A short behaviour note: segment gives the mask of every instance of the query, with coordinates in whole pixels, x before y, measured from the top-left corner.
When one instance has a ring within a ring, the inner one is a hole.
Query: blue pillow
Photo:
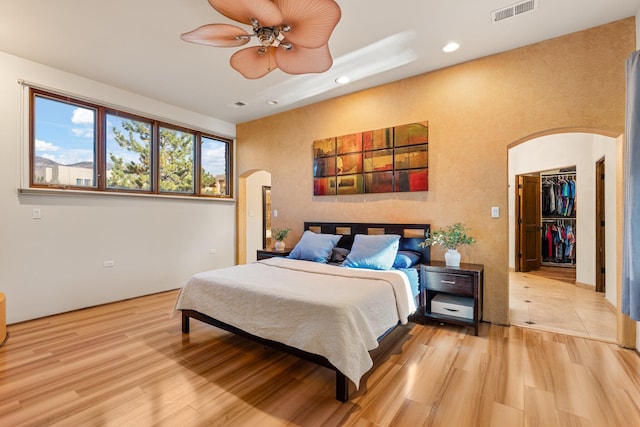
[[[345,267],[356,268],[364,268],[380,270],[387,270],[391,268],[395,259],[399,245],[399,235],[367,235],[357,234],[354,239],[351,251],[342,265]]]
[[[326,263],[332,250],[341,237],[340,235],[324,234],[317,234],[308,230],[303,233],[301,238],[287,258]]]
[[[397,253],[395,260],[393,264],[393,268],[408,268],[412,267],[418,263],[421,258],[421,253],[413,251],[399,250]]]

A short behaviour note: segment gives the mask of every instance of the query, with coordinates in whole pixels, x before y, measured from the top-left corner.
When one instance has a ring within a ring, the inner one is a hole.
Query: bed
[[[198,273],[191,277],[181,290],[175,306],[182,314],[182,333],[189,333],[189,320],[193,318],[316,363],[336,371],[336,399],[344,402],[349,399],[349,380],[358,388],[361,377],[372,367],[373,363],[369,353],[378,347],[396,326],[418,319],[424,296],[419,289],[417,265],[430,260],[429,247],[420,248],[429,224],[332,223],[305,222],[303,235],[288,257],[276,257],[252,263]]]

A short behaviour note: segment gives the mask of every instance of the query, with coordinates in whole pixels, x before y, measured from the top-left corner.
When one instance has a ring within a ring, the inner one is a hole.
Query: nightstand
[[[423,306],[425,320],[434,320],[441,322],[469,326],[473,327],[477,337],[479,324],[482,317],[483,279],[483,264],[469,264],[461,263],[459,267],[446,266],[443,261],[432,261],[427,264],[422,264],[420,268],[420,275],[423,292]]]
[[[275,249],[267,249],[257,250],[257,259],[258,261],[274,257],[285,257],[289,255],[291,251],[291,249],[287,248],[286,247],[284,251],[275,251]]]

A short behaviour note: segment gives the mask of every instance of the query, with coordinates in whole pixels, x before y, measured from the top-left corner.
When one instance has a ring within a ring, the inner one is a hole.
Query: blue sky
[[[94,143],[96,112],[92,109],[76,106],[42,97],[36,97],[36,127],[35,131],[36,149],[36,155],[52,160],[63,165],[94,161]],[[224,143],[218,143],[214,140],[205,139],[202,148],[202,166],[209,172],[215,175],[225,173],[225,163]],[[128,162],[138,160],[138,155],[120,148],[114,139],[113,126],[121,127],[122,117],[109,116],[107,126],[107,143],[108,151]]]
[[[35,131],[36,149],[36,155],[50,159],[64,165],[72,164],[84,161],[93,161],[94,143],[94,131],[95,111],[40,97],[36,97],[36,127]]]

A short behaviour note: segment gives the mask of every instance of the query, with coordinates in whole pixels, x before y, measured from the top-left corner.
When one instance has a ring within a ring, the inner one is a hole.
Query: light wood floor
[[[334,374],[328,370],[261,346],[193,320],[191,335],[181,335],[179,316],[170,317],[176,292],[168,292],[9,326],[10,339],[0,350],[0,425],[5,426],[203,426],[207,425],[260,426],[534,426],[640,426],[640,358],[635,351],[622,349],[614,344],[523,328],[483,324],[478,338],[461,326],[410,325],[382,357],[347,404],[334,401]]]

